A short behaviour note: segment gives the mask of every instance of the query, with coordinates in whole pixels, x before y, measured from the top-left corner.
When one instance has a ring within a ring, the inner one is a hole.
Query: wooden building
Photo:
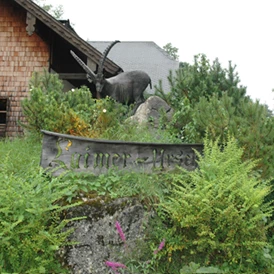
[[[0,0],[0,136],[12,137],[22,134],[23,130],[19,125],[17,121],[25,121],[21,109],[21,100],[28,96],[29,81],[34,71],[42,71],[45,69],[51,72],[58,73],[60,78],[64,80],[65,88],[76,87],[83,85],[87,85],[93,92],[95,86],[86,80],[86,76],[82,69],[73,58],[70,54],[71,49],[96,72],[101,57],[101,53],[91,45],[79,37],[70,25],[68,21],[58,21],[40,7],[30,0]],[[105,64],[105,72],[107,77],[113,76],[123,70],[108,58]]]

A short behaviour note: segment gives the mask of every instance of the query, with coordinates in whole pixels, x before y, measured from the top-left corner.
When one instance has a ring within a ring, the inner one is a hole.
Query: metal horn
[[[116,43],[120,43],[120,41],[118,40],[116,40],[110,44],[105,50],[99,64],[98,73],[99,74],[103,72],[103,67],[107,56],[111,49]]]
[[[96,76],[93,72],[79,57],[71,50],[70,52],[71,54],[74,58],[86,72],[90,77],[93,81],[95,80]]]

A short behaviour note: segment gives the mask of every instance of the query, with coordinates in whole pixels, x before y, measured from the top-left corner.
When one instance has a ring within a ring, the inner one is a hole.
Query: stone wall
[[[28,95],[28,91],[29,81],[34,71],[41,71],[45,68],[49,68],[49,46],[35,33],[28,35],[26,28],[26,12],[20,7],[15,5],[13,1],[7,0],[0,0],[0,83],[0,98],[7,99],[8,101],[7,107],[6,128],[6,136],[12,137],[22,133],[22,129],[18,124],[18,120],[24,120],[20,104],[20,101]]]

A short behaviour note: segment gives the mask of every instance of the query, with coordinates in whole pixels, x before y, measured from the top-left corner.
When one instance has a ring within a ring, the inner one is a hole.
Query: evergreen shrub
[[[23,112],[26,118],[26,123],[22,124],[26,129],[33,133],[40,134],[41,129],[49,130],[53,130],[57,126],[54,124],[58,123],[59,128],[63,126],[65,122],[64,115],[67,111],[67,106],[63,103],[64,99],[63,86],[61,82],[58,78],[58,74],[50,74],[44,70],[44,74],[34,73],[32,78],[30,82],[29,97],[22,100],[22,106]]]
[[[86,87],[82,87],[78,89],[73,89],[64,93],[62,83],[56,74],[52,74],[45,72],[41,74],[35,72],[30,82],[30,97],[22,100],[22,104],[23,112],[26,118],[26,122],[22,125],[32,133],[40,134],[42,129],[61,133],[95,138],[99,138],[106,130],[119,124],[121,120],[124,116],[127,108],[109,98],[99,100],[93,99],[90,90]]]
[[[240,100],[236,108],[233,104],[233,98],[224,93],[220,99],[215,95],[207,99],[206,97],[201,97],[199,102],[195,106],[192,111],[192,119],[184,128],[184,139],[187,139],[191,142],[201,142],[207,132],[209,138],[213,140],[220,138],[220,141],[225,141],[228,135],[233,135],[238,141],[240,146],[244,148],[243,159],[259,159],[256,169],[264,179],[269,179],[273,178],[274,170],[273,164],[274,156],[274,116],[268,111],[267,107],[261,104],[257,101],[255,102],[245,99]]]
[[[154,131],[149,130],[147,126],[141,126],[126,120],[130,114],[131,110],[131,106],[123,105],[108,97],[99,100],[92,98],[90,90],[86,87],[82,87],[78,89],[73,89],[67,92],[63,92],[63,87],[57,75],[45,72],[42,74],[34,73],[32,80],[30,82],[30,97],[22,100],[22,108],[27,121],[22,125],[32,134],[41,135],[41,129],[60,133],[86,137],[116,140],[152,142],[178,142],[180,141],[167,131],[161,130],[156,135]]]

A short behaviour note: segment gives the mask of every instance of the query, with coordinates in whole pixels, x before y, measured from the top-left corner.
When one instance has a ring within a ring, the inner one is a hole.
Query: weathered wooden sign
[[[113,141],[93,139],[51,132],[43,130],[43,143],[41,159],[41,166],[53,171],[56,175],[61,173],[66,170],[72,170],[76,172],[90,172],[94,174],[106,173],[111,168],[116,167],[120,169],[138,170],[148,172],[155,170],[170,170],[178,166],[182,167],[188,170],[194,170],[197,166],[196,155],[193,149],[201,152],[204,145],[198,144],[175,144],[153,143],[143,143],[133,142]]]

